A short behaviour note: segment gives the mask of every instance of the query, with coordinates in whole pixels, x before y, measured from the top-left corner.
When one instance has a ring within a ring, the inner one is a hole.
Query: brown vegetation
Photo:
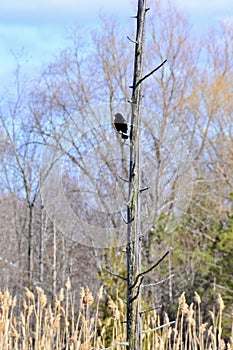
[[[95,300],[88,287],[80,288],[79,301],[79,308],[75,299],[75,291],[72,291],[69,278],[64,289],[61,289],[59,294],[55,296],[52,304],[48,303],[46,295],[41,287],[36,287],[34,294],[26,287],[25,296],[20,306],[16,298],[7,291],[0,293],[0,349],[9,350],[61,350],[65,349],[76,350],[125,349],[126,344],[125,303],[119,297],[115,302],[109,295],[105,299],[102,286],[97,294]],[[201,297],[195,292],[193,303],[187,305],[185,297],[185,292],[179,298],[176,316],[174,320],[169,319],[165,312],[154,311],[142,314],[143,340],[143,349],[147,350],[152,349],[170,350],[181,349],[193,350],[230,349],[232,338],[225,341],[222,337],[222,312],[224,308],[224,304],[220,294],[216,302],[216,312],[210,311],[208,321],[204,322],[202,318]],[[103,304],[107,305],[107,316],[103,318]]]

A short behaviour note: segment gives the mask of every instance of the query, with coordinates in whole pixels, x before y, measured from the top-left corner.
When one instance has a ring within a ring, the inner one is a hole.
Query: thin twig
[[[125,281],[127,281],[127,278],[124,277],[118,274],[114,273],[108,269],[106,268],[102,268],[112,275],[121,279]]]
[[[134,221],[134,217],[128,222],[124,217],[122,213],[122,209],[121,212],[121,216],[123,220],[125,223],[125,224],[129,225],[128,224]],[[123,203],[127,206],[129,205],[127,203]]]
[[[125,219],[122,213],[122,209],[121,211],[121,216],[125,224],[128,224],[127,220]]]
[[[155,283],[150,284],[142,285],[142,287],[147,287],[156,286],[162,283],[163,283],[168,280],[174,277],[176,275],[174,274],[173,274],[168,277]]]
[[[117,175],[119,179],[121,179],[123,181],[128,183],[129,181],[129,180],[124,178],[119,175]]]
[[[165,60],[158,66],[149,73],[139,80],[136,85],[137,86],[143,82],[141,81],[144,81],[146,79],[159,69],[167,62],[167,59]]]
[[[127,39],[131,42],[135,44],[138,44],[138,42],[132,39],[128,36],[127,35]]]
[[[162,305],[160,305],[149,309],[143,310],[140,312],[140,316],[141,315],[148,312],[158,309],[162,308]]]
[[[158,330],[165,327],[175,323],[177,321],[171,321],[171,322],[164,324],[155,328],[142,331],[142,333],[147,333]]]
[[[146,187],[140,190],[140,192],[141,192],[145,191],[149,189],[149,186]]]
[[[120,343],[115,343],[111,346],[107,348],[102,348],[99,350],[108,350],[112,349],[117,346],[128,346],[128,342],[118,342]]]
[[[127,219],[126,221],[122,213],[122,209],[121,211],[121,216],[123,220],[125,223],[125,224],[129,225],[128,224],[134,221],[134,216],[128,223]],[[126,205],[128,205],[127,203]]]

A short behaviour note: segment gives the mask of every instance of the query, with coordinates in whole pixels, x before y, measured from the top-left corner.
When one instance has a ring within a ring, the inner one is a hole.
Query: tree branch
[[[142,331],[142,333],[147,333],[155,331],[170,325],[175,323],[177,321],[171,321],[171,322],[164,324],[155,328]]]
[[[118,343],[114,343],[114,344],[107,348],[102,348],[99,350],[109,350],[115,348],[117,346],[128,346],[128,342],[120,342]]]
[[[158,305],[158,306],[148,309],[144,310],[141,311],[140,314],[141,315],[148,312],[159,309],[163,308],[162,307],[162,305]]]
[[[158,66],[153,70],[138,81],[136,85],[137,86],[140,84],[146,79],[154,73],[164,65],[167,61],[167,59],[165,60]]]
[[[130,289],[134,288],[137,285],[139,278],[143,277],[148,273],[150,272],[161,263],[164,259],[169,253],[169,251],[167,251],[157,262],[148,269],[147,270],[143,272],[138,274],[136,278],[134,283],[130,286]],[[141,283],[143,281],[140,281],[140,285]]]
[[[128,183],[129,181],[129,180],[124,178],[119,175],[117,175],[119,179],[123,181]]]
[[[127,39],[131,42],[135,44],[138,44],[138,42],[132,39],[128,36],[127,35]]]
[[[128,225],[130,223],[135,219],[133,217],[130,222],[127,222],[127,221],[124,217],[122,213],[122,209],[121,212],[121,216],[124,222],[124,223]],[[126,205],[128,205],[127,203]]]
[[[174,274],[170,275],[170,276],[155,283],[148,284],[144,285],[141,286],[143,287],[147,287],[156,286],[163,283],[168,280],[174,277],[176,275]]]
[[[141,192],[145,191],[149,189],[149,186],[146,187],[141,189],[140,188],[140,192]]]
[[[136,294],[128,301],[131,303],[138,298],[138,297],[140,290],[141,285],[143,280],[145,276],[143,276],[145,275],[141,276],[141,279],[137,287],[137,289]]]
[[[103,268],[103,269],[112,275],[125,281],[127,281],[127,278],[124,277],[118,274],[114,273],[106,268]]]

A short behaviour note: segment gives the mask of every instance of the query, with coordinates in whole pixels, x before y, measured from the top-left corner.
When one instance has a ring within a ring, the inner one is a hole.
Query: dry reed
[[[46,296],[42,288],[36,286],[34,294],[26,288],[19,315],[16,311],[17,300],[8,291],[0,292],[0,350],[65,350],[87,350],[114,349],[118,350],[126,348],[126,325],[125,321],[126,305],[119,297],[115,302],[109,295],[106,303],[103,297],[103,288],[102,286],[95,300],[88,287],[80,288],[80,303],[77,311],[76,304],[69,279],[65,286],[55,298],[53,304],[48,304]],[[148,313],[142,314],[143,334],[143,349],[176,350],[195,350],[232,349],[231,340],[226,345],[222,338],[222,314],[225,305],[219,294],[216,302],[217,308],[217,313],[210,312],[209,322],[202,322],[201,305],[201,297],[195,292],[194,301],[191,305],[186,304],[185,292],[180,297],[175,320],[170,320],[165,312],[162,317],[154,310]],[[104,319],[100,318],[101,302],[107,305],[108,316]]]

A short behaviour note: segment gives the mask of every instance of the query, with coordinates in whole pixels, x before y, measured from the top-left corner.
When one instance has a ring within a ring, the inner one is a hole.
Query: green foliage
[[[165,213],[161,215],[148,233],[143,239],[142,260],[142,271],[147,269],[154,264],[166,251],[170,251],[169,256],[157,267],[144,278],[143,285],[149,284],[153,286],[142,288],[142,304],[143,310],[159,306],[160,310],[164,310],[169,314],[170,318],[174,317],[177,304],[177,296],[185,291],[188,302],[191,302],[195,291],[201,296],[204,309],[209,309],[215,303],[218,293],[222,294],[225,306],[223,313],[223,322],[225,329],[225,335],[229,335],[231,310],[233,297],[233,282],[232,278],[233,264],[233,215],[228,215],[224,220],[213,216],[211,210],[209,215],[207,209],[209,199],[202,203],[206,210],[201,210],[198,203],[192,202],[188,211],[178,226],[171,232],[167,232],[168,223],[172,224]],[[124,249],[112,248],[105,250],[103,257],[104,266],[113,272],[126,277],[126,255]],[[117,289],[118,296],[125,300],[126,294],[126,282],[112,275],[107,271],[103,269],[100,277],[108,290],[110,295],[114,295]],[[206,314],[202,316],[206,320],[210,317]]]
[[[176,298],[179,293],[185,290],[188,301],[191,301],[194,292],[198,292],[202,296],[203,305],[207,308],[216,300],[218,292],[223,295],[225,305],[224,314],[228,317],[224,318],[229,321],[229,316],[231,312],[233,295],[233,282],[232,278],[233,264],[233,216],[229,216],[224,222],[217,218],[214,220],[200,210],[192,206],[180,225],[172,232],[168,234],[166,231],[166,216],[163,214],[156,227],[150,232],[147,244],[147,249],[152,255],[165,250],[170,250],[170,265],[165,262],[160,265],[150,278],[150,282],[163,279],[171,275],[175,275],[172,279],[172,299]],[[168,283],[157,286],[156,296],[162,295],[168,312],[175,308],[169,297],[169,281]],[[191,212],[194,211],[195,215]]]
[[[98,278],[99,277],[106,288],[108,294],[112,296],[116,297],[116,290],[118,294],[117,297],[124,299],[126,298],[126,282],[121,278],[113,275],[116,274],[125,278],[126,278],[127,274],[126,265],[126,247],[110,247],[112,248],[107,248],[103,250],[102,259],[102,264],[101,269],[98,274]]]
[[[230,307],[232,307],[233,293],[233,281],[232,277],[233,267],[233,215],[230,215],[225,222],[220,222],[220,227],[214,243],[212,246],[212,250],[214,258],[214,265],[212,269],[213,273],[215,274],[217,287],[221,292],[224,296],[224,300],[226,305],[226,309],[231,313]]]

